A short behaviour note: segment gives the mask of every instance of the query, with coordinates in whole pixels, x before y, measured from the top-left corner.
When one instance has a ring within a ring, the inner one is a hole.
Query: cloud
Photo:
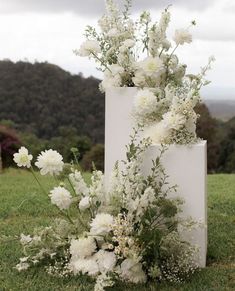
[[[101,15],[104,11],[104,0],[85,0],[87,1],[79,0],[41,0],[37,1],[27,0],[10,0],[6,1],[4,0],[0,0],[0,13],[20,13],[24,12],[49,13],[55,13],[70,12],[78,14],[85,16],[90,16]],[[133,0],[133,10],[134,12],[145,9],[161,9],[166,7],[171,4],[177,7],[182,7],[189,10],[203,10],[210,6],[215,0],[160,0],[146,0],[148,1],[140,0]],[[116,0],[121,6],[125,0]]]

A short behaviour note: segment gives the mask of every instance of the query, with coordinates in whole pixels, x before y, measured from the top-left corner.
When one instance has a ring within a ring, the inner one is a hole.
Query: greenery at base
[[[26,234],[31,232],[36,226],[49,224],[56,213],[56,209],[52,210],[51,206],[48,202],[48,198],[43,195],[37,187],[28,171],[14,170],[9,170],[0,176],[0,235],[2,238],[0,242],[0,291],[6,291],[10,290],[15,291],[25,290],[32,291],[62,291],[66,290],[71,291],[89,291],[93,289],[91,283],[88,279],[74,278],[70,278],[64,279],[51,277],[44,272],[43,268],[35,268],[19,274],[14,268],[21,254],[21,248],[16,236],[23,232]],[[110,290],[119,291],[153,291],[157,290],[170,291],[220,291],[235,290],[235,210],[235,175],[209,175],[208,182],[208,267],[194,274],[189,281],[179,285],[162,283],[149,286],[138,286],[130,285],[118,286]],[[39,177],[43,180],[49,190],[53,183],[52,177]],[[4,242],[3,236],[11,236],[11,241]],[[90,174],[85,174],[86,179],[89,179]]]

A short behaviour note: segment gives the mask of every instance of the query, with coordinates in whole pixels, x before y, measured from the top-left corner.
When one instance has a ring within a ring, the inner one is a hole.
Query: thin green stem
[[[108,66],[93,52],[90,53],[101,63],[102,67],[103,66],[108,70],[109,70],[110,73],[112,73],[112,72]]]
[[[46,196],[48,194],[42,185],[37,176],[32,166],[30,168],[31,172],[38,184],[41,189]]]

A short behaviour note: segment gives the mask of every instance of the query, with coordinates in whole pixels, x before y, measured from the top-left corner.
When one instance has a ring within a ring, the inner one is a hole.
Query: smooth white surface
[[[206,181],[207,173],[206,142],[202,142],[192,146],[183,146],[171,145],[165,154],[162,161],[167,173],[170,176],[169,183],[178,185],[177,196],[182,197],[185,201],[182,216],[185,217],[191,216],[194,220],[199,220],[206,225],[207,223],[207,212]],[[133,105],[134,97],[137,91],[137,88],[110,88],[106,93],[105,138],[105,179],[107,184],[112,170],[116,161],[125,159],[126,149],[126,145],[129,143],[132,130],[134,124],[131,116]],[[190,234],[184,234],[186,238],[200,247],[200,266],[205,267],[206,261],[207,239],[207,228],[201,228],[194,231]],[[159,149],[159,145],[154,145],[148,150],[143,167],[143,172],[146,173],[151,167],[151,161],[158,153]]]
[[[207,243],[207,191],[206,187],[207,183],[207,160],[206,141],[202,142],[191,146],[181,146],[171,145],[164,154],[162,160],[163,165],[169,178],[168,180],[171,186],[177,185],[177,193],[171,193],[172,198],[178,197],[183,198],[184,202],[182,206],[183,212],[179,215],[183,218],[187,218],[192,217],[193,220],[201,222],[205,227],[199,227],[190,232],[183,233],[184,238],[192,243],[197,245],[200,247],[199,256],[199,263],[200,267],[205,267],[206,263]],[[158,155],[160,149],[159,145],[149,147],[145,155],[143,166],[143,173],[147,175],[151,168],[152,162]]]
[[[127,88],[123,87],[121,88],[111,88],[106,91],[105,106],[105,169],[106,181],[107,181],[114,166],[117,160],[122,160],[126,158],[126,146],[130,141],[130,136],[132,133],[133,126],[134,124],[131,115],[133,104],[134,97],[137,92],[137,88]]]

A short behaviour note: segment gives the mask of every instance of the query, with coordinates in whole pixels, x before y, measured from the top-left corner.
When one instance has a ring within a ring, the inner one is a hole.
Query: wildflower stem
[[[37,182],[39,186],[45,195],[47,195],[47,192],[46,191],[39,180],[32,166],[31,165],[30,169],[33,176]]]

